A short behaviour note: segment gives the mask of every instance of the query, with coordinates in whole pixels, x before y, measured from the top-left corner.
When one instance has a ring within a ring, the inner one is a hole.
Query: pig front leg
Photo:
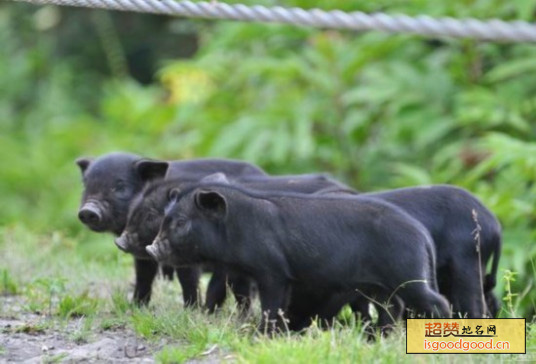
[[[174,268],[170,266],[163,265],[161,268],[162,274],[164,278],[170,281],[172,281],[174,276]]]
[[[213,273],[208,285],[206,293],[206,303],[205,305],[209,313],[214,313],[216,309],[221,307],[226,299],[226,295],[227,275],[225,269],[219,265],[215,265]]]
[[[251,305],[251,280],[243,274],[229,270],[220,265],[216,265],[207,289],[206,298],[206,307],[209,313],[213,313],[218,308],[222,307],[227,295],[226,289],[228,284],[234,296],[240,313],[242,315],[247,314]]]
[[[262,312],[262,318],[259,330],[262,333],[272,335],[278,332],[286,331],[287,324],[285,317],[285,311],[287,307],[290,290],[290,285],[287,281],[283,280],[274,279],[270,277],[264,277],[260,279],[257,279]]]
[[[199,282],[201,273],[201,269],[197,266],[193,266],[191,267],[182,267],[176,269],[177,276],[182,289],[183,294],[183,298],[185,307],[195,307],[198,305],[199,297]]]
[[[245,316],[248,312],[250,308],[252,299],[252,283],[250,278],[242,274],[235,272],[230,271],[228,274],[228,283],[236,301],[240,315]]]
[[[133,298],[134,303],[139,306],[143,306],[148,304],[150,300],[151,296],[151,290],[154,279],[157,274],[158,270],[158,263],[152,260],[146,259],[142,259],[134,258],[135,266],[135,280],[136,280],[134,293]]]

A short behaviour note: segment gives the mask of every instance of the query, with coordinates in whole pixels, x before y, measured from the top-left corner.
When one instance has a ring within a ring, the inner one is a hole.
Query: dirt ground
[[[69,320],[66,324],[60,325],[56,322],[47,322],[48,318],[42,315],[24,312],[19,298],[15,297],[0,297],[2,308],[0,319],[0,362],[16,362],[41,363],[62,361],[77,362],[119,363],[123,362],[136,363],[154,363],[153,354],[165,344],[151,345],[139,338],[130,330],[126,328],[114,328],[110,330],[92,330],[81,339],[74,334],[81,330],[82,320],[78,319]]]

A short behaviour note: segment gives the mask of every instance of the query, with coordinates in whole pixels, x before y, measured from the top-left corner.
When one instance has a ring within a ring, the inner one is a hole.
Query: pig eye
[[[180,193],[180,190],[177,188],[172,188],[168,193],[168,200],[169,202],[174,201],[176,201]]]
[[[127,186],[122,182],[120,182],[116,184],[112,189],[113,192],[120,194],[124,193],[127,189]]]
[[[187,219],[183,218],[180,218],[175,221],[175,227],[178,228],[184,227],[188,223]]]

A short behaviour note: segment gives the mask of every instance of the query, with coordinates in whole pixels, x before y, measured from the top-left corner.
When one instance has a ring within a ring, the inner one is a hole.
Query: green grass
[[[57,363],[61,362],[66,358],[66,354],[61,353],[63,354],[53,355],[49,356],[44,359],[44,363],[49,364]]]
[[[78,344],[84,343],[88,342],[88,338],[89,338],[93,330],[94,324],[93,326],[94,318],[92,315],[87,317],[82,317],[81,322],[79,328],[74,331],[71,335],[71,340]]]
[[[340,363],[370,362],[379,363],[450,362],[491,362],[529,359],[522,355],[405,355],[405,334],[400,327],[388,338],[371,342],[367,341],[359,324],[346,311],[340,323],[328,330],[321,330],[314,325],[303,334],[286,334],[270,339],[256,332],[256,323],[259,316],[258,306],[253,314],[246,318],[239,317],[231,299],[218,314],[210,316],[198,309],[185,309],[182,304],[179,285],[157,280],[151,306],[140,309],[129,303],[128,296],[133,274],[130,257],[117,251],[110,236],[89,233],[75,238],[58,234],[36,235],[21,227],[1,229],[0,256],[2,295],[13,295],[25,303],[23,312],[39,312],[41,319],[17,329],[23,332],[38,333],[42,331],[69,327],[70,339],[75,343],[87,343],[102,332],[129,329],[144,339],[152,349],[156,360],[163,363],[179,363],[192,359],[229,360],[244,363],[279,363],[284,359],[285,363],[335,362]],[[530,324],[528,330],[527,354],[536,353],[536,325]],[[4,308],[0,308],[0,316],[14,315]],[[50,356],[50,362],[62,359]]]
[[[12,277],[7,269],[1,269],[0,272],[0,294],[4,294],[13,295],[17,293],[18,291],[18,286]]]
[[[61,299],[58,305],[58,316],[66,318],[73,318],[83,316],[89,316],[95,313],[97,309],[99,302],[98,300],[88,296],[88,292],[86,291],[80,295],[76,296],[66,295]]]

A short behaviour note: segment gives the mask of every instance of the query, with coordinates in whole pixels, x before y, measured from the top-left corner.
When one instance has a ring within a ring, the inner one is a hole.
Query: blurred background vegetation
[[[328,172],[360,190],[366,191],[433,183],[448,183],[465,187],[477,195],[499,217],[505,231],[500,279],[507,269],[518,273],[512,285],[515,313],[532,319],[535,305],[536,203],[536,46],[531,44],[499,44],[467,40],[427,39],[413,36],[306,29],[287,26],[179,19],[158,16],[20,4],[7,1],[0,4],[0,193],[2,200],[0,223],[4,229],[23,228],[38,234],[61,233],[83,246],[94,236],[77,221],[76,214],[81,191],[80,175],[73,159],[83,155],[93,156],[120,149],[155,158],[176,159],[209,156],[240,158],[259,164],[271,173]],[[319,8],[443,16],[534,20],[536,0],[371,1],[322,0],[313,3]],[[248,4],[311,7],[311,2],[303,0],[243,0]],[[105,254],[116,254],[112,243]],[[498,292],[505,286],[501,280]]]

